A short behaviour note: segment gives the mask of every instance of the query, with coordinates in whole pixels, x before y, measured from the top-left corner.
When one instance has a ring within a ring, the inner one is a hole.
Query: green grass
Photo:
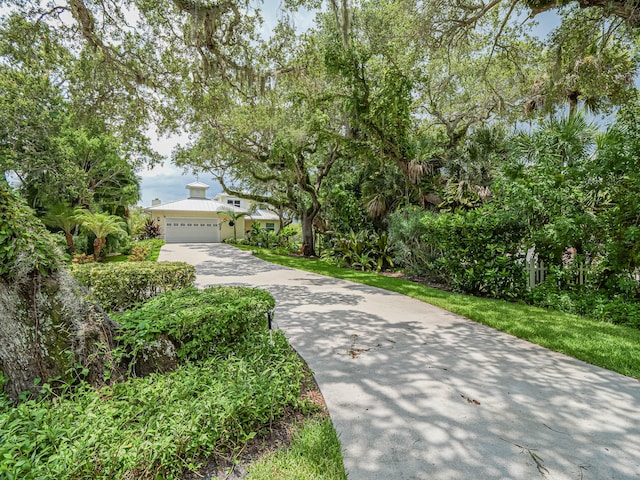
[[[344,469],[340,443],[329,418],[308,420],[294,435],[292,443],[289,448],[273,452],[252,465],[248,470],[247,480],[346,480],[346,474]]]
[[[640,329],[612,324],[566,313],[504,301],[481,298],[443,291],[402,279],[336,267],[322,260],[276,255],[266,249],[243,248],[256,251],[256,256],[269,262],[368,285],[403,294],[426,302],[513,335],[595,365],[632,377],[640,379]]]

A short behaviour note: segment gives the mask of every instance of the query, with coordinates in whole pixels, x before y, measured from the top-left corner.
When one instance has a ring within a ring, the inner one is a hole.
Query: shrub
[[[393,249],[394,254],[393,259],[396,265],[403,267],[405,272],[408,276],[419,277],[423,277],[429,275],[428,264],[435,258],[436,250],[431,246],[421,241],[427,229],[421,220],[424,215],[424,211],[415,206],[411,206],[396,211],[389,217],[389,241]]]
[[[191,265],[181,262],[153,262],[145,261],[130,263],[126,262],[120,263],[72,265],[71,270],[78,280],[87,286],[101,305],[107,310],[127,309],[160,293],[192,286],[195,279],[195,268]]]
[[[574,286],[570,289],[563,287],[552,270],[543,284],[536,286],[531,292],[531,300],[534,305],[584,316],[598,320],[640,328],[640,305],[634,298],[626,298],[622,295],[616,295],[612,296],[603,290],[595,289],[589,286]]]
[[[147,218],[142,228],[142,232],[140,235],[140,240],[152,239],[156,239],[160,234],[160,227],[153,218]]]
[[[93,263],[95,262],[94,258],[92,254],[88,255],[85,253],[81,253],[79,254],[75,254],[72,260],[72,263],[77,264],[82,264]]]
[[[275,301],[267,291],[242,287],[210,287],[203,290],[192,288],[167,292],[152,299],[137,308],[120,314],[114,317],[123,327],[122,341],[129,349],[134,358],[150,343],[157,341],[161,335],[166,335],[177,348],[179,357],[192,360],[205,358],[214,353],[232,348],[256,332],[265,331],[267,323],[266,313],[274,309]]]
[[[128,256],[128,260],[134,262],[136,262],[145,261],[149,252],[149,249],[144,247],[139,246],[135,246],[132,250],[130,255]]]
[[[428,213],[423,216],[424,232],[420,240],[434,249],[437,253],[436,257],[428,263],[427,267],[449,285],[453,290],[497,298],[518,298],[526,294],[526,279],[523,256],[522,239],[526,231],[526,224],[510,211],[485,208],[461,213],[441,213],[437,215]]]
[[[149,239],[136,241],[134,245],[147,249],[147,253],[146,260],[151,261],[157,261],[162,246],[165,245],[165,241],[162,239]]]
[[[394,266],[392,247],[388,240],[388,236],[386,232],[379,234],[375,232],[360,231],[357,233],[350,231],[348,235],[339,236],[333,240],[333,244],[328,251],[323,254],[323,258],[342,267],[343,266],[359,269],[363,271],[380,271]]]

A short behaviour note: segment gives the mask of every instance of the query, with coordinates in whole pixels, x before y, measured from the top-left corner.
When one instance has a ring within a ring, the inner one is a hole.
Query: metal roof
[[[195,188],[202,188],[206,189],[210,188],[210,186],[204,183],[198,181],[187,184],[185,187],[186,189]]]
[[[271,211],[263,209],[258,209],[254,211],[249,215],[245,218],[255,220],[272,220],[276,221],[279,220],[279,216],[275,213]]]
[[[179,212],[218,213],[228,211],[232,211],[237,213],[246,212],[248,210],[222,203],[214,200],[202,198],[189,198],[181,200],[157,205],[145,208],[145,211],[156,212],[160,211]]]

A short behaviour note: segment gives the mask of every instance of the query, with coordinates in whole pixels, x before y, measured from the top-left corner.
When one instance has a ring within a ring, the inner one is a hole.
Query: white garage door
[[[218,226],[218,219],[204,218],[166,218],[165,229],[165,241],[168,243],[211,243],[220,241],[220,234]]]

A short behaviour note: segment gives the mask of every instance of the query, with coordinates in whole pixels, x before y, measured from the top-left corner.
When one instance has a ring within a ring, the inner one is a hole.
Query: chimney
[[[156,198],[152,200],[152,206],[160,205],[161,204],[161,200],[157,198]]]

